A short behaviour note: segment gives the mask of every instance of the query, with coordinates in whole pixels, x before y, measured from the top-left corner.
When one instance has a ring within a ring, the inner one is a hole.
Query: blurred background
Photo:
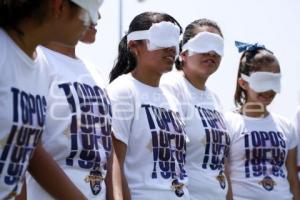
[[[100,11],[102,17],[97,26],[97,39],[95,43],[91,45],[80,44],[78,50],[78,55],[83,58],[89,60],[97,65],[102,73],[104,78],[108,81],[108,75],[116,58],[118,45],[121,36],[125,34],[132,19],[138,14],[145,11],[152,11],[165,12],[171,15],[177,19],[183,28],[195,19],[204,18],[208,18],[217,22],[221,28],[225,39],[225,53],[218,71],[210,77],[207,86],[218,94],[226,110],[234,109],[233,98],[239,60],[240,55],[234,45],[235,40],[251,43],[259,42],[263,44],[275,54],[279,60],[282,72],[282,92],[275,99],[270,108],[273,111],[286,117],[292,119],[300,102],[300,11],[300,0],[253,0],[249,1],[243,0],[228,0],[224,1],[218,0],[106,0],[100,9]]]

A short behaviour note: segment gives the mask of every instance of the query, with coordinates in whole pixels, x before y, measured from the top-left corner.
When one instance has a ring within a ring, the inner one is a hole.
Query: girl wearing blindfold
[[[187,145],[186,168],[189,179],[188,188],[190,193],[191,199],[195,200],[204,199],[225,199],[228,188],[228,184],[226,179],[224,165],[230,142],[227,128],[224,120],[222,107],[218,98],[215,93],[206,86],[207,79],[218,69],[223,53],[223,36],[219,27],[215,22],[208,19],[200,19],[191,23],[187,26],[183,35],[182,45],[182,50],[179,59],[176,64],[178,71],[169,73],[163,76],[161,84],[176,96],[181,104],[181,107],[183,111],[187,134],[190,141]]]
[[[240,107],[236,112],[230,113],[226,116],[231,130],[231,143],[229,161],[231,183],[233,199],[275,199],[289,200],[292,199],[299,199],[299,190],[297,177],[296,158],[296,151],[297,137],[291,123],[283,117],[273,113],[269,112],[268,107],[276,96],[280,91],[280,68],[279,63],[274,54],[262,45],[256,44],[253,45],[239,42],[235,42],[240,52],[243,52],[240,59],[235,96],[235,104]]]
[[[78,58],[75,52],[75,46],[70,47],[60,43],[51,42],[41,48],[54,72],[53,79],[47,99],[49,111],[46,116],[46,126],[42,142],[45,149],[55,160],[74,184],[77,186],[88,199],[93,199],[102,200],[106,199],[106,189],[105,180],[107,172],[107,161],[110,157],[112,148],[111,133],[111,109],[109,100],[106,92],[104,88],[104,79],[94,65],[83,59]],[[27,198],[49,200],[54,199],[31,177],[27,177]],[[79,41],[90,44],[95,41],[96,32],[95,25],[91,25]]]
[[[184,168],[185,160],[186,140],[187,140],[180,114],[180,109],[176,100],[167,92],[162,90],[159,86],[160,78],[162,74],[171,70],[174,63],[178,49],[180,30],[180,26],[174,18],[167,14],[161,13],[146,12],[136,16],[130,24],[128,33],[122,39],[119,45],[119,53],[117,61],[110,75],[111,84],[108,87],[108,93],[111,101],[113,114],[112,124],[113,126],[113,140],[116,156],[113,160],[112,181],[112,185],[114,192],[114,199],[120,198],[138,200],[177,199],[185,200],[190,199],[189,194],[186,188],[187,175]]]
[[[40,142],[40,139],[44,131],[46,110],[48,104],[46,98],[52,78],[51,68],[42,51],[36,46],[52,41],[56,41],[64,43],[68,45],[75,45],[88,26],[85,22],[90,22],[89,12],[84,5],[83,1],[77,0],[0,0],[0,69],[1,73],[0,84],[0,193],[0,199],[14,199],[20,192],[24,181],[26,170],[56,199],[86,199],[82,193],[74,186],[52,158],[43,148]],[[98,9],[97,0],[92,0],[94,9]]]

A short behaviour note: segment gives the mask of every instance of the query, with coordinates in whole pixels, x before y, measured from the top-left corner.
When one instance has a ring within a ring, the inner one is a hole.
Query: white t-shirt
[[[271,200],[275,199],[286,200],[291,200],[293,196],[290,191],[289,183],[287,178],[286,159],[289,150],[295,148],[297,144],[297,138],[294,129],[289,121],[279,115],[271,114],[264,118],[252,118],[244,116],[238,113],[229,113],[225,115],[232,130],[230,153],[230,175],[232,184],[233,196],[234,200],[258,199]]]
[[[204,90],[200,90],[194,87],[184,76],[182,72],[171,72],[164,75],[161,80],[161,86],[167,89],[175,95],[181,104],[182,109],[186,126],[186,132],[190,141],[187,145],[186,162],[186,170],[189,177],[188,189],[192,200],[222,200],[226,198],[228,188],[226,178],[224,174],[224,160],[228,153],[230,142],[230,140],[227,128],[223,115],[222,107],[219,100],[215,94],[207,88]]]
[[[0,27],[0,72],[1,76],[0,81],[0,167],[0,199],[3,199],[14,196],[20,192],[29,160],[35,148],[39,141],[44,129],[45,116],[47,103],[46,98],[51,80],[51,74],[45,58],[41,51],[37,48],[37,57],[33,60],[25,54]]]
[[[49,152],[72,181],[82,192],[88,199],[105,199],[106,190],[104,180],[107,168],[106,164],[112,148],[111,133],[111,105],[104,87],[103,80],[94,67],[79,59],[74,59],[46,48],[42,48],[50,64],[55,72],[55,77],[53,82],[51,83],[50,92],[47,98],[48,104],[48,110],[46,118],[46,122],[45,133],[43,137],[44,148]],[[27,190],[28,199],[53,199],[30,177],[27,181],[28,185]]]
[[[187,178],[184,167],[185,161],[186,139],[183,123],[180,118],[180,112],[178,104],[172,95],[162,90],[158,87],[153,87],[146,85],[132,77],[131,73],[119,77],[108,86],[108,93],[111,100],[113,113],[113,132],[116,138],[127,145],[127,150],[125,159],[124,168],[131,194],[133,200],[181,199],[183,200],[190,199],[189,194],[184,185],[181,189],[185,193],[180,197],[180,189],[176,191],[172,189],[172,183],[179,183],[186,184]]]
[[[298,174],[298,178],[300,181],[300,105],[297,109],[296,115],[294,121],[294,125],[296,133],[296,134],[298,137],[297,155]]]

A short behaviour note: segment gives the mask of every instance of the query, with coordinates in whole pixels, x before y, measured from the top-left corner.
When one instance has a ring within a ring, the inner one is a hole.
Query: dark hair
[[[35,20],[37,24],[39,24],[43,22],[47,15],[46,14],[48,10],[50,7],[50,0],[0,0],[0,27],[6,28],[10,28],[16,31],[20,34],[25,34],[18,27],[19,23],[23,20],[27,18],[29,18]],[[78,6],[74,3],[69,0],[68,0],[68,4],[69,3],[71,7],[75,7],[78,8]]]
[[[277,59],[271,51],[267,49],[261,47],[256,49],[252,51],[246,51],[242,54],[239,62],[239,66],[236,84],[236,88],[234,96],[234,102],[236,106],[242,106],[246,103],[247,99],[247,93],[238,83],[239,78],[240,80],[241,74],[250,75],[250,71],[251,72],[259,71],[260,67],[272,64],[273,63],[277,63],[279,67],[279,64],[277,60]]]
[[[132,53],[130,51],[127,46],[127,35],[132,32],[142,30],[147,30],[151,27],[153,23],[158,23],[163,21],[167,21],[171,22],[175,24],[180,28],[180,32],[182,32],[182,29],[179,23],[171,16],[165,13],[149,12],[145,12],[138,15],[131,21],[128,32],[121,40],[119,44],[118,51],[118,56],[113,68],[110,73],[110,82],[111,82],[119,76],[123,74],[125,74],[132,71],[136,66],[136,59]]]
[[[26,18],[31,18],[35,20],[39,23],[42,22],[49,6],[49,0],[1,0],[0,3],[0,27],[7,28],[11,28],[15,30],[20,33],[23,33],[18,28],[18,24],[23,20]]]
[[[195,32],[195,29],[206,26],[215,28],[219,33],[222,38],[223,36],[222,31],[216,22],[212,20],[204,18],[193,21],[192,23],[191,23],[186,27],[184,32],[182,41],[180,43],[180,51],[182,50],[182,46],[186,43],[198,33],[199,32]],[[176,69],[181,70],[183,64],[178,57],[175,63]]]

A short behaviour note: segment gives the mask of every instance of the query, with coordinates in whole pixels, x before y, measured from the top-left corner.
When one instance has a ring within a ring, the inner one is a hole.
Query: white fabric
[[[241,78],[247,82],[249,83],[250,88],[254,90],[256,92],[265,92],[271,90],[272,90],[277,93],[280,93],[281,87],[281,75],[280,73],[262,72],[253,72],[248,76],[244,74],[241,74]]]
[[[230,153],[230,175],[233,193],[233,199],[237,200],[256,199],[273,200],[274,198],[282,200],[291,200],[293,196],[290,191],[290,187],[287,178],[287,171],[285,163],[289,151],[297,146],[297,137],[291,123],[287,119],[275,114],[270,114],[264,118],[252,118],[243,116],[237,113],[229,113],[225,116],[232,130]]]
[[[186,169],[189,179],[188,188],[192,200],[221,200],[225,199],[228,188],[227,181],[225,176],[219,176],[224,170],[224,157],[228,154],[228,150],[230,143],[230,139],[223,115],[223,109],[216,94],[207,88],[204,90],[200,90],[194,87],[184,76],[182,72],[171,72],[162,76],[161,82],[161,86],[167,89],[175,95],[181,104],[186,125],[186,132],[190,141],[187,145],[186,165]],[[218,178],[224,178],[224,181],[219,181]]]
[[[179,43],[180,31],[179,27],[170,22],[163,21],[163,22],[153,24],[150,28],[149,30],[136,31],[132,32],[127,35],[127,42],[137,40],[148,40],[147,47],[149,51],[153,51],[159,49],[174,47],[176,47],[177,54],[179,51]]]
[[[0,27],[0,46],[1,50],[0,57],[0,71],[1,75],[0,82],[0,168],[0,200],[20,192],[29,160],[37,144],[44,129],[44,125],[46,108],[46,98],[51,80],[51,74],[45,58],[41,51],[37,48],[37,57],[33,60],[24,53]]]
[[[89,15],[91,20],[94,24],[97,24],[98,18],[98,10],[102,4],[104,0],[70,0],[88,12]]]
[[[214,33],[208,32],[200,32],[192,38],[185,44],[184,44],[182,48],[182,52],[188,50],[190,56],[194,54],[195,53],[207,53],[212,51],[217,53],[218,55],[223,56],[224,54],[224,42],[223,38],[219,35]]]
[[[296,133],[296,134],[298,137],[297,155],[297,159],[298,173],[298,178],[300,181],[300,107],[299,105],[296,112],[296,116],[294,118],[294,125]]]
[[[71,180],[82,192],[88,199],[105,199],[106,190],[104,181],[100,181],[99,185],[90,186],[90,182],[88,178],[95,173],[102,173],[95,178],[105,178],[106,172],[106,163],[112,147],[111,138],[111,109],[109,100],[105,90],[102,77],[97,72],[95,67],[79,59],[74,59],[46,48],[42,48],[55,74],[55,78],[51,85],[50,92],[47,98],[48,102],[48,108],[45,131],[43,138],[44,147],[57,162]],[[27,191],[28,199],[44,199],[42,200],[52,199],[35,181],[31,176],[27,180]],[[97,193],[100,185],[102,190]]]
[[[127,145],[127,151],[124,166],[125,175],[127,179],[131,194],[132,200],[145,200],[170,199],[174,200],[179,199],[186,200],[190,199],[188,192],[184,186],[184,195],[181,197],[177,197],[171,188],[173,180],[178,179],[180,183],[186,184],[187,180],[186,174],[184,168],[185,158],[186,136],[184,132],[183,125],[179,115],[180,112],[178,104],[172,95],[162,90],[158,87],[153,87],[146,85],[132,77],[130,73],[119,77],[108,86],[108,93],[111,100],[113,113],[113,132],[115,137]]]

